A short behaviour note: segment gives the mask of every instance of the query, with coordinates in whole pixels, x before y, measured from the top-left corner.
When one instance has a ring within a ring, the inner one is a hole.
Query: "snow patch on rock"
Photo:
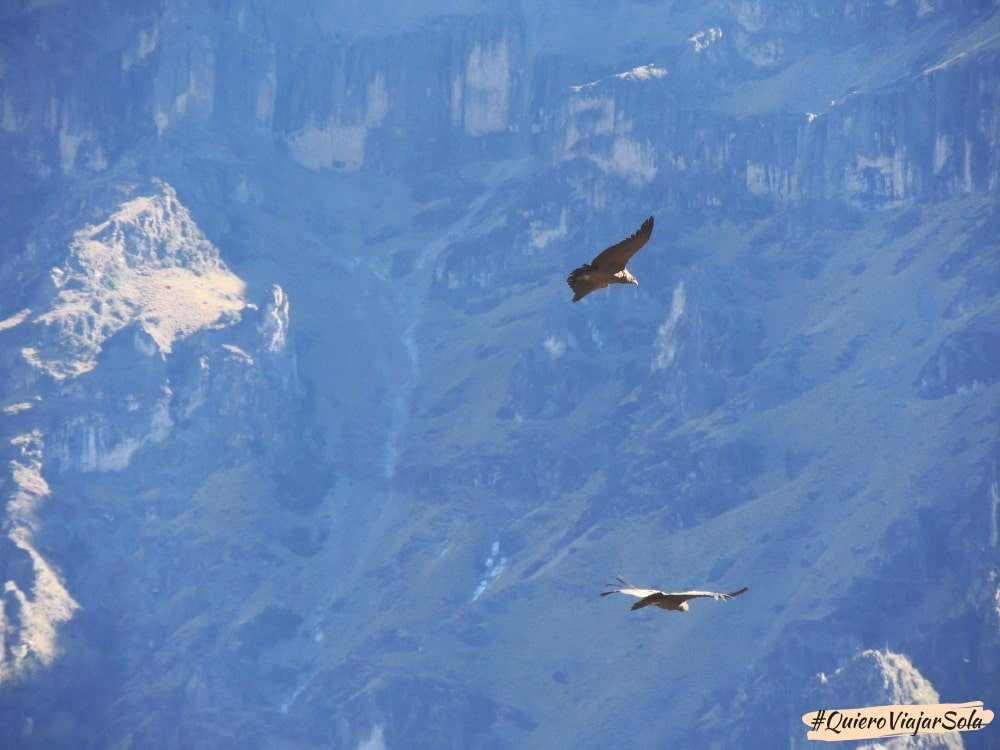
[[[228,358],[248,366],[252,366],[254,363],[254,358],[247,352],[239,346],[231,344],[223,344],[222,347],[228,354]]]
[[[687,39],[696,53],[700,53],[723,38],[723,33],[720,27],[715,26],[697,32]]]
[[[583,84],[578,85],[574,85],[570,87],[573,92],[578,93],[588,88],[594,87],[605,81],[615,79],[629,81],[643,81],[657,79],[665,77],[668,72],[665,68],[659,67],[653,63],[648,64],[636,67],[627,71]]]
[[[667,318],[659,327],[654,344],[654,353],[651,365],[651,372],[669,368],[675,359],[679,345],[677,338],[677,331],[679,323],[684,314],[686,306],[686,294],[683,280],[674,287],[670,314]]]
[[[614,77],[621,80],[634,80],[641,81],[661,78],[667,76],[667,70],[651,63],[642,66],[638,66],[630,70],[615,75]]]
[[[507,557],[500,557],[500,543],[498,539],[491,546],[490,554],[484,563],[485,567],[485,572],[473,594],[472,601],[478,600],[486,590],[490,584],[494,581],[504,572],[507,562]]]
[[[543,342],[543,347],[552,360],[558,360],[565,352],[567,348],[566,342],[562,339],[553,335],[549,335]]]
[[[263,320],[259,328],[260,333],[264,337],[268,351],[274,353],[282,351],[286,344],[290,323],[290,303],[287,295],[281,286],[274,284],[272,288],[272,299],[266,309]]]

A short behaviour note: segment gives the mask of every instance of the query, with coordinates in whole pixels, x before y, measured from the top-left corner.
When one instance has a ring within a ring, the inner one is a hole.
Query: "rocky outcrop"
[[[94,368],[105,341],[134,323],[146,336],[136,339],[137,345],[164,355],[171,353],[174,343],[202,329],[232,324],[245,306],[244,283],[224,265],[216,248],[205,238],[169,184],[155,183],[152,195],[141,195],[121,203],[107,220],[74,232],[66,261],[51,270],[51,290],[42,291],[32,323],[42,328],[29,334],[39,345],[21,349],[27,362],[57,380],[80,376]]]
[[[3,515],[5,534],[0,560],[6,594],[0,614],[0,684],[11,684],[52,664],[62,651],[60,635],[79,609],[64,571],[37,547],[38,535],[66,540],[65,532],[48,529],[43,508],[47,502],[66,502],[65,492],[53,492],[45,476],[62,475],[58,487],[72,486],[71,476],[126,472],[138,455],[181,433],[209,429],[216,419],[229,423],[228,443],[236,448],[259,442],[264,425],[293,417],[303,394],[296,370],[289,298],[276,284],[260,308],[248,299],[244,282],[227,268],[217,248],[206,239],[170,185],[155,180],[146,191],[130,185],[127,200],[109,208],[109,218],[73,231],[65,256],[31,294],[31,305],[3,322],[7,391],[26,399],[6,406],[5,418],[17,422],[2,429],[13,452]],[[264,452],[289,472],[310,449],[271,439]],[[47,226],[35,242],[48,247],[58,244]]]
[[[821,673],[817,675],[813,684],[807,692],[808,698],[818,709],[843,709],[860,707],[894,705],[898,706],[942,703],[941,696],[906,656],[887,650],[865,650],[855,655],[831,674]],[[914,736],[883,739],[867,743],[868,747],[889,750],[958,750],[965,747],[961,737],[956,734],[926,734]],[[793,747],[807,747],[810,743],[802,737],[793,742]]]

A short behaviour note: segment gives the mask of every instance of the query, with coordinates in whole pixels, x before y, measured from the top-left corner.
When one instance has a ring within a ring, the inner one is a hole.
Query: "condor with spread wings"
[[[639,599],[632,605],[631,610],[635,610],[652,605],[667,610],[685,612],[689,611],[688,601],[695,598],[710,598],[720,601],[727,601],[746,592],[749,587],[745,587],[730,593],[702,591],[665,592],[658,590],[636,588],[620,577],[616,577],[621,587],[610,584],[611,590],[602,592],[601,597],[616,593],[627,595]]]
[[[624,240],[603,250],[591,263],[580,266],[568,276],[567,281],[574,293],[573,302],[577,302],[591,292],[615,284],[638,284],[637,280],[626,267],[631,257],[646,244],[653,230],[654,220],[651,215],[635,233]]]

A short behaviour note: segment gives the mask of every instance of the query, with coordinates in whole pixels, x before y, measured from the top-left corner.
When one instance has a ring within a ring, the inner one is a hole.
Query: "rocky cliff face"
[[[997,404],[1000,278],[997,232],[1000,10],[990,2],[724,2],[565,7],[550,3],[299,3],[292,9],[251,3],[13,4],[0,12],[0,213],[4,226],[0,275],[0,427],[8,468],[0,558],[0,737],[11,747],[770,747],[804,742],[800,715],[823,705],[882,699],[876,683],[913,686],[905,696],[998,702]],[[642,286],[597,294],[571,306],[564,275],[652,213],[658,218],[652,242],[633,263]],[[595,595],[615,573],[649,586],[751,586],[747,597],[680,615],[629,611]],[[962,738],[968,747],[990,746],[987,732]]]
[[[868,706],[938,704],[943,702],[941,697],[905,656],[888,651],[866,650],[859,653],[831,674],[821,673],[816,675],[808,698],[816,705],[832,706],[839,701],[847,701],[844,706]],[[954,750],[964,747],[961,736],[954,734],[912,735],[870,743],[891,750],[900,750],[904,748],[936,750],[940,748]],[[803,747],[809,745],[809,740],[800,739],[792,746]]]

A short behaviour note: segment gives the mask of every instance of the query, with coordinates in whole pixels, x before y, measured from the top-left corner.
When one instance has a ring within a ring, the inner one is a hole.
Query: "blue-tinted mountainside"
[[[970,0],[716,0],[703,3],[407,2],[7,2],[0,11],[0,417],[4,535],[0,536],[0,746],[20,748],[661,748],[806,747],[802,713],[823,707],[1000,699],[1000,217],[1000,7]],[[641,285],[602,290],[573,305],[565,275],[655,215],[653,238],[629,265]],[[687,614],[629,609],[625,598],[596,596],[618,574],[643,587],[751,589],[733,602],[698,601]],[[930,740],[924,747],[992,747],[993,728]]]

